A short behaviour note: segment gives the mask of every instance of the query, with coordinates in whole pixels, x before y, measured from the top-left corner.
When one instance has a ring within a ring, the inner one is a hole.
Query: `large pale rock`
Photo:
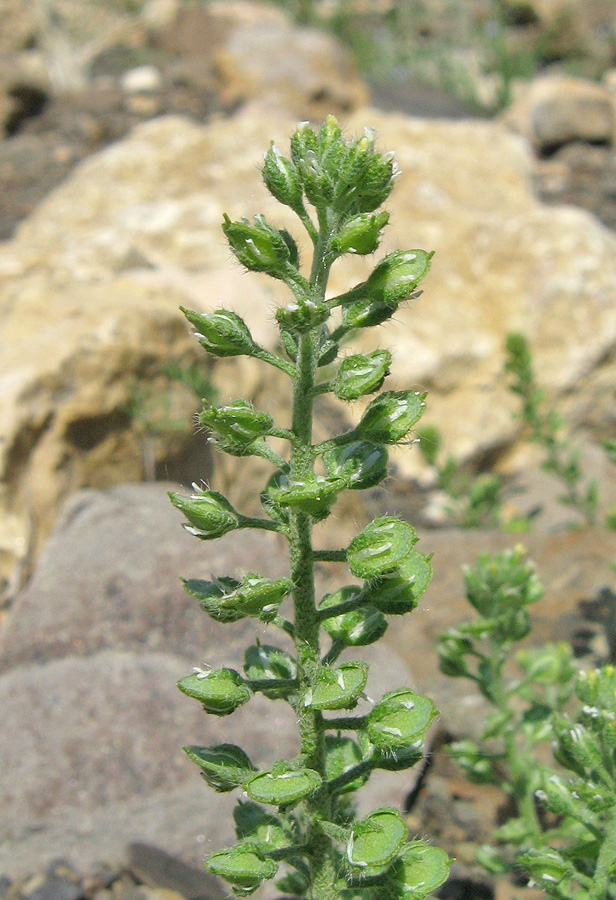
[[[538,152],[549,152],[573,141],[582,141],[609,144],[613,142],[616,122],[613,96],[605,85],[577,78],[561,76],[546,76],[534,80],[520,92],[517,101],[504,113],[503,120],[529,140]]]
[[[231,813],[237,796],[215,794],[200,783],[198,772],[181,751],[182,745],[233,742],[245,748],[255,765],[267,766],[298,751],[298,732],[294,714],[286,704],[255,696],[231,717],[205,716],[199,705],[180,694],[174,683],[195,665],[228,665],[241,670],[245,649],[259,636],[262,642],[291,647],[283,634],[249,620],[226,626],[214,623],[182,589],[178,576],[205,577],[254,571],[275,576],[288,572],[288,561],[279,537],[250,531],[204,545],[181,529],[181,515],[169,503],[164,484],[123,486],[107,491],[81,491],[68,503],[27,588],[12,607],[0,637],[0,705],[2,709],[0,788],[0,871],[8,875],[31,870],[58,856],[71,857],[83,867],[100,858],[120,858],[128,841],[151,841],[196,863],[209,851],[234,842]],[[371,663],[368,691],[376,699],[386,691],[410,683],[411,675],[399,655],[381,644],[351,655]],[[360,792],[359,807],[363,813],[383,804],[400,807],[415,778],[413,774],[380,773]]]

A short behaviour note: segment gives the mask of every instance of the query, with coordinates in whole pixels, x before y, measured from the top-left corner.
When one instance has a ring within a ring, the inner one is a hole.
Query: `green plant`
[[[315,247],[308,278],[300,270],[298,247],[290,234],[259,217],[234,223],[225,216],[223,229],[234,255],[246,268],[284,281],[294,297],[275,313],[286,358],[257,346],[244,320],[224,308],[205,314],[183,310],[203,348],[216,357],[247,355],[277,368],[289,379],[292,396],[291,428],[277,426],[268,413],[239,398],[221,407],[205,406],[199,421],[211,431],[220,450],[235,456],[260,455],[276,469],[261,494],[264,518],[242,516],[220,493],[196,486],[192,496],[170,495],[187,520],[187,530],[204,541],[247,527],[283,534],[289,544],[290,576],[273,580],[251,572],[240,580],[225,575],[209,581],[187,580],[184,586],[214,620],[227,624],[249,616],[269,623],[293,641],[293,651],[257,643],[246,650],[243,675],[233,669],[197,670],[179,682],[180,689],[214,715],[230,715],[256,692],[290,703],[298,722],[302,748],[295,760],[279,760],[267,771],[258,771],[242,748],[231,744],[185,748],[214,790],[243,790],[249,798],[235,809],[237,846],[211,854],[206,868],[230,882],[236,895],[245,896],[276,874],[281,862],[291,869],[277,884],[288,894],[312,900],[420,900],[447,879],[447,854],[421,840],[407,841],[406,824],[394,809],[381,809],[356,822],[348,797],[377,769],[402,770],[420,760],[422,740],[437,711],[430,700],[403,687],[388,693],[366,714],[350,716],[339,712],[354,709],[364,693],[369,667],[355,660],[333,665],[344,649],[378,641],[388,625],[385,616],[410,613],[431,579],[431,561],[413,547],[418,537],[410,525],[390,515],[374,520],[343,549],[314,549],[313,525],[327,517],[340,491],[365,489],[381,482],[387,475],[387,446],[401,443],[424,411],[424,395],[411,391],[384,391],[368,404],[356,428],[315,445],[312,441],[313,404],[316,396],[329,393],[349,402],[380,391],[392,358],[386,349],[339,358],[339,342],[354,330],[375,326],[391,318],[429,270],[431,255],[421,250],[392,252],[377,264],[367,280],[340,296],[326,299],[327,276],[336,259],[346,253],[371,254],[376,250],[389,214],[378,209],[394,188],[394,155],[376,152],[373,132],[347,143],[332,116],[318,132],[304,124],[292,135],[290,159],[271,144],[261,173],[271,194],[298,215]],[[349,585],[315,602],[314,562],[344,560],[360,584]],[[287,442],[289,457],[278,455],[267,441],[271,436]],[[292,597],[293,619],[284,618],[279,608],[287,595]],[[329,636],[329,649],[322,654],[321,629]]]

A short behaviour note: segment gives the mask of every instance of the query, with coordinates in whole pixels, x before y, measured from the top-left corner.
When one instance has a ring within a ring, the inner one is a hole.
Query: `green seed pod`
[[[323,710],[344,709],[353,709],[362,693],[367,681],[368,673],[368,664],[357,662],[347,662],[334,669],[326,666],[318,670],[316,679],[312,687],[308,689],[302,700],[303,705],[308,708]]]
[[[291,255],[287,241],[279,231],[268,224],[262,216],[256,214],[253,225],[247,219],[243,219],[239,222],[233,222],[225,214],[224,219],[223,230],[231,248],[238,261],[250,271],[264,272],[275,278],[283,279],[287,273],[287,268],[291,263]]]
[[[281,488],[286,488],[289,483],[288,475],[279,469],[270,477],[265,488],[260,494],[260,498],[263,509],[270,518],[284,526],[288,526],[289,522],[289,515],[288,508],[279,505],[275,498],[277,491]]]
[[[363,490],[377,485],[387,477],[387,471],[388,455],[386,449],[380,445],[365,441],[356,441],[328,451],[323,454],[323,461],[329,477],[333,479],[340,479],[344,481],[347,488],[355,490]]]
[[[321,778],[316,771],[308,768],[294,769],[284,760],[280,760],[274,766],[270,772],[261,772],[248,779],[243,786],[249,797],[257,802],[280,807],[287,807],[293,805],[313,793],[321,785]]]
[[[359,578],[372,579],[378,578],[395,570],[417,540],[417,534],[413,527],[393,517],[383,517],[373,521],[351,541],[347,551],[347,563],[351,572]]]
[[[412,841],[405,845],[400,855],[391,868],[387,880],[388,886],[391,885],[392,895],[401,900],[422,900],[434,891],[448,879],[451,862],[445,852],[422,841]]]
[[[423,738],[432,721],[439,713],[432,701],[407,689],[400,689],[388,693],[375,705],[366,720],[366,729],[371,742],[378,748],[386,750],[394,750],[406,744],[413,743]]]
[[[387,622],[382,614],[375,606],[363,605],[349,612],[324,620],[323,627],[333,640],[347,646],[363,646],[371,644],[380,639],[387,629]],[[360,588],[351,585],[323,597],[319,609],[331,608],[352,598],[360,593]]]
[[[420,738],[418,741],[392,750],[385,748],[374,748],[372,755],[372,761],[375,768],[388,771],[401,771],[411,768],[423,759],[422,741]]]
[[[425,398],[426,394],[412,391],[389,391],[383,393],[369,404],[363,415],[357,429],[362,438],[379,443],[388,444],[395,444],[404,439],[412,427],[421,417],[425,409]]]
[[[326,303],[322,302],[315,303],[309,299],[299,303],[294,303],[287,306],[278,308],[276,312],[276,320],[281,329],[296,334],[302,334],[326,322],[330,315],[330,310]]]
[[[357,743],[350,738],[341,736],[325,735],[325,748],[326,754],[325,767],[326,778],[329,783],[362,762],[362,752]],[[337,793],[341,794],[354,792],[366,783],[369,777],[369,772],[365,772],[343,786]]]
[[[213,432],[221,449],[233,455],[242,456],[250,452],[251,446],[255,440],[270,433],[274,425],[272,417],[264,412],[258,412],[250,402],[238,399],[223,407],[207,407],[198,415],[199,423]]]
[[[366,281],[366,295],[375,302],[398,305],[409,298],[419,283],[428,273],[433,253],[428,253],[422,250],[412,250],[408,251],[395,251],[384,258],[376,267]]]
[[[231,744],[223,744],[210,747],[187,746],[183,748],[189,758],[199,766],[207,783],[218,792],[229,792],[240,786],[245,780],[257,771],[244,751],[238,746]]]
[[[185,590],[192,596],[199,600],[203,609],[215,620],[222,623],[234,622],[245,617],[245,613],[237,608],[222,605],[221,600],[225,594],[233,592],[240,586],[241,582],[229,577],[220,577],[210,582],[203,580],[186,580],[182,579]]]
[[[287,652],[275,647],[258,643],[246,649],[244,663],[244,671],[252,689],[261,692],[271,699],[286,697],[297,687],[297,663]]]
[[[413,549],[402,560],[392,573],[370,583],[367,587],[367,599],[385,614],[392,615],[403,615],[416,608],[420,596],[427,589],[432,577],[432,566],[430,560],[417,550]]]
[[[293,830],[296,824],[291,817],[289,822],[284,822],[273,813],[267,811],[262,807],[251,801],[244,802],[240,801],[233,814],[236,825],[236,832],[239,839],[247,839],[253,845],[257,846],[264,854],[283,849],[293,844],[294,840]]]
[[[197,329],[195,335],[202,347],[214,356],[223,357],[228,357],[240,355],[252,355],[255,345],[249,330],[244,321],[236,314],[228,310],[220,309],[208,314],[201,314],[179,307],[187,319]]]
[[[327,517],[330,508],[337,496],[346,486],[343,479],[335,478],[331,479],[320,476],[315,476],[309,481],[288,481],[279,487],[272,487],[268,489],[268,495],[272,502],[280,507],[296,508],[307,513],[317,520]]]
[[[342,324],[346,330],[376,326],[390,319],[398,309],[398,304],[392,303],[384,303],[373,299],[368,296],[364,296],[343,308]]]
[[[334,392],[339,399],[347,401],[355,400],[362,396],[378,391],[388,373],[391,362],[391,354],[385,350],[377,350],[367,355],[355,355],[347,357],[340,363],[333,385]]]
[[[269,150],[264,155],[264,165],[262,171],[262,175],[266,186],[270,192],[278,201],[296,211],[302,209],[302,188],[300,179],[296,169],[292,162],[282,155],[272,142]]]
[[[542,850],[530,850],[516,857],[516,863],[524,870],[529,873],[538,886],[552,888],[565,878],[574,876],[574,870],[571,864],[567,862],[561,854],[554,850],[540,849]]]
[[[395,859],[407,836],[407,825],[394,808],[383,808],[375,811],[367,817],[354,823],[345,853],[349,867],[364,870],[368,868],[387,866]]]
[[[231,714],[241,705],[249,700],[252,694],[250,688],[245,683],[237,671],[225,667],[208,672],[199,671],[180,680],[177,685],[183,693],[201,702],[204,708],[209,713],[222,716]]]
[[[263,857],[258,848],[248,843],[244,845],[241,844],[231,849],[217,852],[209,856],[205,863],[206,869],[213,874],[222,878],[234,886],[238,895],[243,896],[253,892],[264,880],[270,879],[276,875],[279,866],[273,860]]]
[[[203,540],[208,540],[217,538],[239,527],[239,516],[223,495],[217,492],[203,490],[193,483],[194,493],[189,497],[184,497],[171,491],[168,495],[174,506],[182,511],[191,525],[184,525],[186,530]]]
[[[337,233],[332,241],[332,250],[337,255],[342,255],[346,253],[351,253],[359,255],[368,255],[373,253],[378,249],[383,229],[389,221],[389,212],[382,211],[372,215],[364,213],[356,216],[348,220]]]

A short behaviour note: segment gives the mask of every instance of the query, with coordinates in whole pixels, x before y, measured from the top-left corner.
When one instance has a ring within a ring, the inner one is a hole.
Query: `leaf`
[[[392,517],[383,517],[373,521],[351,541],[347,551],[347,561],[350,571],[359,578],[374,579],[390,573],[397,568],[417,540],[416,531],[410,525]]]

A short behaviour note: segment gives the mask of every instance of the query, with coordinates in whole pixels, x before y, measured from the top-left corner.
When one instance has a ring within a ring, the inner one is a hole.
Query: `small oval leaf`
[[[373,521],[358,535],[351,542],[347,551],[347,561],[350,571],[359,578],[372,579],[378,578],[395,570],[409,552],[417,539],[416,531],[410,525],[392,517],[383,517]]]

